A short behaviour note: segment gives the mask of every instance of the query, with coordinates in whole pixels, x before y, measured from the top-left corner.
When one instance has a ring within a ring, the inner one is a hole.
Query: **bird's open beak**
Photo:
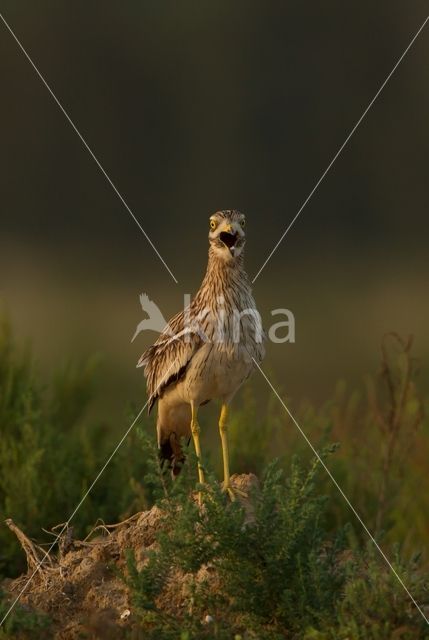
[[[232,255],[234,254],[235,250],[235,245],[239,237],[237,231],[234,231],[231,224],[225,226],[220,234],[220,239],[229,249]]]

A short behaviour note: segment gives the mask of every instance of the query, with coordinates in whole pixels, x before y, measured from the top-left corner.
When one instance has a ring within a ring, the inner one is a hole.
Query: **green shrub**
[[[147,638],[179,638],[181,632],[186,632],[189,639],[230,638],[237,634],[245,638],[311,638],[344,638],[380,640],[391,638],[425,638],[425,623],[394,575],[390,573],[371,549],[349,549],[346,528],[332,536],[324,526],[328,500],[317,494],[315,484],[319,463],[315,459],[306,474],[294,460],[287,479],[277,463],[269,465],[263,478],[261,490],[253,496],[255,509],[251,522],[246,522],[246,513],[238,501],[229,504],[212,477],[203,489],[204,506],[201,510],[189,494],[194,479],[189,469],[181,480],[173,485],[174,493],[160,501],[165,517],[157,548],[149,552],[146,565],[138,572],[133,557],[129,556],[127,582],[132,594],[133,610],[138,615],[142,631]],[[423,601],[429,602],[424,580],[419,574],[415,564],[406,571],[396,559],[396,570]],[[174,610],[167,603],[171,580],[182,580],[184,574],[189,588],[187,606]],[[205,578],[201,577],[202,568],[210,568]],[[205,623],[207,614],[215,620],[211,623]]]
[[[277,401],[269,400],[265,410],[258,413],[249,387],[231,414],[232,471],[253,471],[262,477],[261,492],[255,498],[254,523],[245,525],[246,516],[238,503],[229,504],[211,475],[205,488],[205,509],[201,512],[189,495],[195,484],[195,456],[191,453],[176,483],[159,470],[154,432],[147,438],[142,428],[144,452],[135,432],[131,432],[73,519],[76,538],[85,534],[99,517],[111,523],[161,500],[165,515],[165,526],[145,568],[139,572],[130,556],[128,581],[140,622],[143,637],[166,639],[232,638],[234,633],[244,639],[315,638],[322,640],[374,640],[427,638],[427,626],[396,579],[374,551],[365,547],[367,535],[358,524],[347,526],[353,515],[324,472],[316,477],[318,462],[310,462],[308,447]],[[130,414],[123,424],[108,427],[86,417],[94,391],[95,361],[62,367],[47,386],[41,383],[29,352],[16,348],[7,322],[0,323],[0,518],[10,517],[30,536],[41,540],[43,530],[66,520],[99,472],[134,416]],[[368,381],[366,398],[339,385],[333,399],[318,411],[307,404],[294,411],[303,430],[318,448],[332,439],[342,441],[341,450],[328,462],[332,472],[384,548],[396,539],[404,540],[402,558],[426,542],[429,480],[425,471],[429,449],[429,430],[416,384],[416,368],[410,354],[411,343],[398,340],[393,353],[384,348],[382,376]],[[394,566],[420,605],[428,612],[428,578],[413,560],[401,560],[397,554]],[[188,574],[189,607],[173,614],[161,603],[166,577],[175,571]],[[24,553],[5,526],[0,528],[0,573],[13,576],[25,569]],[[17,636],[21,624],[39,625],[40,619],[20,607],[10,622],[7,633]],[[204,566],[221,584],[218,590],[200,576]],[[306,472],[294,461],[287,476],[291,451],[299,452]],[[264,470],[276,451],[280,461]],[[203,622],[207,614],[215,619],[210,625]]]
[[[328,441],[340,442],[339,452],[329,461],[330,470],[371,531],[382,537],[384,542],[392,545],[398,540],[403,541],[403,553],[408,557],[412,556],[416,548],[426,549],[429,506],[429,475],[426,470],[429,456],[429,420],[425,405],[429,408],[429,398],[423,397],[418,385],[419,377],[418,364],[412,353],[412,338],[404,339],[395,334],[388,334],[383,339],[381,353],[381,369],[376,375],[367,375],[363,389],[349,389],[344,381],[338,383],[332,397],[319,408],[307,402],[300,404],[289,401],[278,380],[271,374],[274,386],[278,389],[304,432],[316,448],[321,449]],[[231,469],[235,472],[254,471],[258,476],[274,456],[279,457],[284,469],[289,463],[291,455],[297,454],[304,463],[312,456],[310,448],[277,399],[271,394],[261,410],[261,401],[257,403],[250,383],[244,388],[241,403],[237,402],[231,412]],[[338,499],[330,500],[326,516],[329,529],[335,529],[350,519],[350,508],[338,493]],[[333,491],[332,480],[324,473],[318,482],[321,493],[329,494]],[[363,543],[367,535],[361,527],[355,531]]]
[[[56,373],[49,388],[43,386],[34,370],[32,359],[29,352],[19,350],[14,343],[7,322],[3,321],[0,326],[0,517],[2,521],[8,516],[30,536],[49,541],[53,539],[42,534],[42,528],[50,528],[68,518],[116,445],[118,436],[102,424],[88,423],[85,414],[94,391],[95,363],[93,359],[79,367],[72,365],[65,366]],[[76,536],[81,535],[99,518],[114,522],[131,509],[143,508],[147,503],[140,481],[146,471],[142,454],[136,446],[136,435],[132,433],[112,461],[109,467],[82,505],[72,523]],[[14,576],[25,570],[25,558],[17,542],[5,526],[0,526],[0,574]]]
[[[352,640],[429,640],[429,626],[417,609],[393,572],[383,565],[377,551],[370,544],[359,556],[359,560],[349,564],[343,593],[336,603],[335,616],[330,620],[326,620],[320,629],[309,628],[304,636],[304,640],[336,640],[348,638]],[[427,616],[429,612],[429,576],[420,570],[417,556],[406,564],[396,555],[393,561],[393,567]]]
[[[18,603],[14,608],[0,629],[0,640],[38,640],[42,637],[47,640],[52,637],[50,630],[50,622],[48,617],[42,614],[35,612],[24,606]],[[10,603],[5,597],[2,591],[0,591],[0,621],[10,607]]]

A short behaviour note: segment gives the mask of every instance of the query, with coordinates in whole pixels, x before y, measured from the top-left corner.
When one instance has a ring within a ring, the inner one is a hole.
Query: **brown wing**
[[[157,399],[169,385],[180,379],[184,374],[188,365],[194,354],[204,342],[203,336],[193,328],[184,326],[184,313],[183,311],[174,316],[155,343],[145,351],[138,362],[137,367],[144,366],[144,373],[147,380],[147,389],[149,398],[148,407],[149,413]]]

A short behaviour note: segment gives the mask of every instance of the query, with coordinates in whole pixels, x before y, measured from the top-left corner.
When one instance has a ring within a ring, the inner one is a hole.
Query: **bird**
[[[156,423],[158,445],[161,463],[167,463],[173,477],[177,476],[185,460],[181,441],[193,439],[197,461],[199,484],[205,484],[205,478],[200,441],[199,408],[210,401],[220,401],[221,408],[218,424],[223,458],[223,478],[222,489],[234,501],[239,490],[232,486],[229,461],[228,432],[229,406],[236,393],[265,355],[265,336],[253,296],[250,280],[244,268],[245,215],[236,209],[216,211],[209,219],[209,244],[207,268],[199,290],[187,307],[173,316],[154,344],[145,351],[138,362],[137,367],[143,367],[147,385],[149,413],[158,402]]]

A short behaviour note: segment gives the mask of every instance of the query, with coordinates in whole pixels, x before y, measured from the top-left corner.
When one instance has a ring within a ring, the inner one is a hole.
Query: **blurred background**
[[[427,10],[426,2],[319,2],[197,1],[91,2],[2,2],[4,16],[175,275],[175,284],[4,26],[0,23],[1,149],[0,302],[19,342],[30,340],[43,380],[66,361],[100,355],[98,391],[89,411],[122,433],[125,407],[146,401],[142,371],[135,368],[138,357],[157,335],[146,332],[129,343],[142,314],[138,296],[143,291],[156,301],[167,318],[183,305],[183,294],[196,292],[206,267],[208,216],[219,208],[237,208],[247,214],[246,268],[253,277],[424,20]],[[366,374],[378,370],[381,339],[388,330],[416,336],[414,350],[420,361],[419,386],[426,392],[429,384],[428,211],[429,86],[427,80],[429,31],[426,27],[255,284],[254,292],[266,326],[271,324],[270,310],[286,306],[296,317],[296,344],[269,345],[265,366],[294,408],[307,402],[318,407],[331,397],[339,379],[359,388]],[[265,403],[269,394],[264,381],[254,378],[255,397]]]
[[[48,369],[71,353],[103,353],[108,411],[120,411],[128,397],[143,397],[142,373],[133,366],[154,335],[142,334],[131,346],[130,339],[142,314],[137,294],[144,291],[159,304],[166,318],[183,305],[183,292],[196,292],[206,265],[208,215],[218,208],[238,208],[248,215],[247,269],[253,277],[423,21],[425,2],[332,3],[264,2],[128,2],[120,7],[115,3],[62,2],[4,2],[4,15],[178,279],[175,284],[3,25],[0,39],[2,146],[2,197],[0,267],[1,300],[19,334],[32,339],[38,357]],[[424,31],[254,286],[255,295],[267,326],[272,308],[291,308],[296,318],[296,344],[272,345],[266,362],[276,367],[291,397],[322,400],[341,376],[358,379],[377,362],[381,335],[390,329],[415,334],[418,352],[426,358],[429,350],[427,285],[429,94],[427,78],[427,35]]]

